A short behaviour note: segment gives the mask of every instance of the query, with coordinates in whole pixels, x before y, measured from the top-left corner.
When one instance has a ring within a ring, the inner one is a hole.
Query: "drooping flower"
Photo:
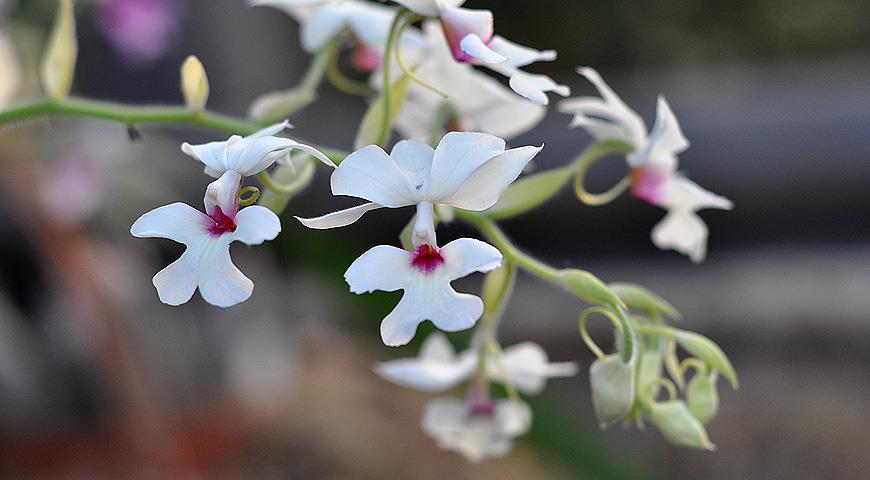
[[[509,78],[510,87],[518,94],[539,105],[547,105],[549,101],[546,92],[553,92],[562,96],[570,95],[569,87],[558,84],[549,76],[525,72],[520,69],[538,61],[554,61],[557,55],[554,50],[541,51],[516,44],[494,33],[492,12],[488,10],[476,10],[461,8],[466,0],[395,0],[410,10],[422,16],[439,19],[447,42],[456,61],[485,66]]]
[[[426,139],[431,133],[438,115],[432,113],[447,108],[447,118],[440,117],[448,123],[451,130],[484,132],[503,138],[511,138],[530,130],[542,120],[546,112],[544,107],[530,103],[514,94],[499,82],[466,63],[456,62],[444,42],[439,38],[441,34],[437,22],[427,21],[424,27],[424,32],[431,51],[416,68],[415,73],[448,95],[447,99],[415,82],[411,82],[402,110],[395,120],[395,127],[408,138]],[[373,75],[371,84],[378,88],[382,87],[383,79]]]
[[[423,411],[421,426],[424,432],[435,440],[440,448],[456,451],[464,456],[467,461],[477,463],[491,457],[502,457],[509,452],[516,437],[525,434],[531,426],[532,413],[528,405],[518,400],[504,400],[477,402],[450,397],[439,397],[429,401]]]
[[[299,22],[301,26],[301,45],[307,52],[313,54],[319,52],[334,38],[345,31],[349,31],[357,42],[354,51],[354,66],[362,72],[367,73],[379,67],[382,62],[393,19],[398,9],[366,1],[354,0],[253,0],[252,5],[271,6],[283,10]],[[420,48],[424,43],[420,35],[415,29],[408,29],[403,34],[401,43]]]
[[[232,262],[229,252],[230,243],[237,241],[250,245],[257,245],[275,238],[281,230],[280,220],[273,212],[261,206],[251,206],[239,209],[239,198],[241,174],[234,170],[226,170],[220,178],[208,185],[204,199],[205,214],[184,203],[175,203],[158,208],[142,215],[131,227],[131,235],[142,238],[166,238],[185,245],[186,249],[179,259],[157,273],[152,281],[162,302],[175,306],[185,303],[190,299],[197,288],[206,302],[221,307],[228,307],[246,300],[252,295],[254,284]]]
[[[427,337],[420,350],[418,357],[397,359],[377,364],[375,370],[378,375],[393,383],[421,391],[436,392],[448,390],[469,379],[475,371],[479,361],[480,348],[472,348],[464,351],[457,355],[443,333],[435,332]],[[487,372],[491,380],[505,383],[505,375],[514,387],[521,392],[528,394],[537,394],[542,391],[548,378],[572,376],[578,371],[575,362],[551,363],[542,347],[532,342],[523,342],[504,349],[503,359],[488,358]]]
[[[413,338],[420,323],[428,319],[439,329],[452,332],[471,328],[483,313],[483,302],[478,296],[458,293],[451,287],[450,282],[476,272],[487,272],[501,266],[502,256],[497,249],[476,239],[460,238],[440,248],[432,244],[422,244],[413,252],[387,245],[376,246],[366,252],[353,262],[345,274],[345,278],[350,287],[351,292],[359,294],[380,290],[389,292],[403,290],[403,296],[397,305],[381,322],[381,337],[387,346],[398,346],[406,344]]]
[[[181,148],[182,152],[202,162],[205,166],[205,172],[214,177],[219,177],[228,171],[235,171],[244,176],[252,176],[268,168],[278,160],[294,150],[300,150],[318,159],[328,166],[335,167],[334,163],[324,154],[315,148],[295,141],[291,139],[273,136],[291,126],[286,121],[265,128],[249,136],[245,137],[234,135],[225,141],[212,142],[199,145],[191,145],[185,142]]]
[[[603,80],[597,72],[590,68],[581,68],[577,71],[592,82],[602,97],[583,97],[564,100],[559,107],[560,112],[574,115],[570,127],[582,127],[597,140],[614,139],[623,140],[636,147],[626,158],[630,170],[633,194],[648,203],[667,209],[669,213],[653,228],[651,237],[654,244],[662,249],[673,249],[688,256],[697,264],[705,259],[708,229],[696,212],[701,209],[708,208],[729,210],[734,206],[730,200],[705,190],[677,171],[677,155],[688,148],[689,144],[682,132],[676,117],[663,97],[658,98],[656,121],[651,132],[647,134],[646,125],[637,113],[630,109]]]
[[[505,141],[492,135],[475,132],[451,132],[444,136],[435,150],[415,139],[398,142],[389,155],[378,146],[371,145],[349,155],[334,171],[331,178],[332,193],[367,199],[370,203],[311,219],[298,219],[306,226],[317,229],[335,228],[352,224],[369,211],[384,207],[395,208],[417,205],[417,217],[412,240],[415,249],[426,244],[435,247],[436,243],[434,228],[434,204],[441,204],[474,211],[486,210],[495,204],[501,194],[519,175],[527,163],[543,148],[528,146],[505,150]]]

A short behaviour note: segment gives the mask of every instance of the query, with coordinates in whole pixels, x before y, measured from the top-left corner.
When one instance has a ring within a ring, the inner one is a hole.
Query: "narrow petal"
[[[140,216],[131,227],[131,234],[136,237],[143,238],[166,238],[187,245],[208,234],[208,227],[213,224],[213,220],[205,214],[186,204],[179,202],[157,208]]]
[[[366,213],[375,209],[384,208],[383,206],[375,203],[368,203],[314,218],[306,218],[294,217],[301,223],[308,228],[317,229],[328,229],[342,227],[355,223],[358,220]]]
[[[449,332],[461,331],[472,327],[483,313],[483,303],[477,296],[457,293],[450,286],[432,282],[414,287],[407,288],[402,298],[394,309],[384,319],[381,324],[382,339],[387,346],[399,346],[407,344],[414,336],[419,324],[429,319],[437,328]]]
[[[489,160],[471,174],[456,193],[441,202],[459,208],[476,211],[485,210],[495,205],[503,191],[520,175],[523,169],[540,151],[542,147],[527,146],[509,150]]]
[[[495,51],[488,47],[486,43],[477,35],[473,34],[469,34],[461,38],[459,45],[459,49],[472,58],[487,64],[501,64],[507,62],[508,58]]]
[[[726,198],[711,192],[701,187],[696,183],[677,172],[664,187],[663,200],[658,204],[665,208],[683,210],[698,210],[708,208],[712,208],[725,210],[729,210],[733,208],[733,203]]]
[[[557,54],[555,50],[547,50],[541,51],[514,43],[500,36],[494,36],[488,44],[489,48],[508,59],[503,65],[510,68],[519,68],[540,61],[552,61],[557,58]]]
[[[346,195],[361,198],[392,208],[396,208],[416,203],[416,193],[402,169],[379,146],[371,145],[349,155],[334,171],[331,178],[332,191],[334,195]]]
[[[689,147],[689,143],[683,134],[679,124],[673,112],[664,97],[658,96],[656,121],[644,148],[627,156],[630,165],[637,166],[643,164],[655,164],[660,169],[671,171],[675,171],[677,167],[677,160],[676,155],[685,150]]]
[[[258,205],[254,205],[241,209],[236,218],[237,229],[231,234],[233,240],[242,242],[248,245],[259,245],[266,241],[274,240],[281,231],[281,225],[280,220],[276,214],[267,208]]]
[[[479,240],[468,238],[460,238],[449,243],[440,250],[445,261],[443,274],[450,281],[464,277],[474,272],[487,272],[499,267],[502,261],[502,254],[494,247]]]
[[[515,92],[538,105],[548,105],[549,100],[545,92],[553,92],[562,96],[566,96],[570,94],[570,87],[556,83],[553,79],[548,76],[539,74],[533,74],[517,70],[510,75],[509,84]]]
[[[504,152],[505,148],[504,140],[488,134],[472,132],[451,132],[444,136],[435,150],[431,171],[430,183],[426,194],[427,198],[435,202],[453,195],[476,169],[492,158]]]
[[[566,107],[560,110],[564,113],[569,113],[580,116],[584,116],[590,114],[606,120],[614,124],[624,133],[619,137],[637,146],[644,145],[647,131],[645,124],[638,114],[628,107],[622,100],[604,81],[596,70],[586,67],[579,67],[577,72],[587,78],[597,89],[609,111],[605,112],[587,112],[582,110],[568,111]]]
[[[351,292],[359,294],[380,290],[389,292],[405,288],[409,285],[412,271],[412,253],[392,246],[381,245],[372,248],[355,260],[345,273],[344,277],[350,287]]]
[[[651,237],[654,244],[662,250],[672,249],[689,256],[693,263],[699,263],[703,261],[706,255],[706,246],[708,234],[708,228],[700,218],[693,211],[677,210],[670,210],[664,218],[652,230]]]

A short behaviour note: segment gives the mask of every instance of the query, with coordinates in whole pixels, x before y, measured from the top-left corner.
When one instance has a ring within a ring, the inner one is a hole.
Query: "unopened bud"
[[[680,318],[679,312],[669,303],[661,297],[644,287],[635,284],[619,282],[615,282],[608,285],[611,290],[618,295],[623,302],[631,309],[647,312],[655,312],[664,314],[672,318]]]
[[[612,354],[596,360],[592,365],[589,372],[593,406],[600,423],[602,429],[607,427],[615,421],[629,413],[634,402],[635,393],[634,384],[634,366],[630,363],[624,363],[618,355]]]
[[[686,400],[690,411],[698,420],[705,424],[714,417],[718,410],[719,399],[716,387],[716,383],[718,375],[714,372],[708,375],[698,371],[689,383],[686,394]]]
[[[710,442],[703,424],[696,418],[691,413],[684,402],[679,400],[671,400],[651,405],[649,415],[651,420],[660,430],[665,438],[674,445],[691,448],[713,450],[716,446]]]
[[[651,385],[657,381],[661,376],[662,372],[662,357],[661,352],[657,351],[646,351],[640,357],[638,367],[637,390],[641,396],[648,394],[655,398],[655,392],[650,393],[648,389],[652,388]]]
[[[187,108],[193,113],[199,113],[203,111],[209,96],[210,89],[208,79],[206,73],[202,64],[196,56],[190,55],[183,63],[181,69],[181,88]]]
[[[731,384],[733,388],[738,388],[738,381],[736,373],[732,365],[725,354],[717,344],[705,336],[695,333],[682,330],[676,330],[674,336],[675,340],[688,352],[701,360],[713,370],[720,372]]]
[[[624,306],[622,300],[603,282],[591,273],[583,270],[575,269],[567,269],[559,271],[559,280],[562,286],[589,303],[602,305],[615,306]]]
[[[58,11],[53,29],[50,35],[44,55],[41,67],[41,77],[44,93],[57,100],[63,100],[68,96],[72,86],[74,75],[77,53],[77,42],[76,31],[72,0],[60,0]]]

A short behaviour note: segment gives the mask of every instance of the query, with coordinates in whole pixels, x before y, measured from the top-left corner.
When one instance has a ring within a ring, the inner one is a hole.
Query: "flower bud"
[[[589,372],[594,410],[598,418],[602,429],[607,427],[615,421],[629,413],[634,402],[635,391],[634,386],[634,366],[630,363],[624,363],[615,353],[596,360],[592,365]]]
[[[504,191],[496,204],[486,212],[490,218],[497,219],[515,216],[533,209],[547,202],[563,188],[571,178],[573,171],[570,167],[562,167],[529,175],[515,182]]]
[[[638,365],[637,390],[640,396],[650,395],[655,398],[654,393],[647,392],[651,384],[661,377],[662,371],[662,355],[657,349],[656,351],[645,351],[640,357]]]
[[[624,306],[622,300],[599,279],[594,275],[587,271],[576,269],[567,269],[559,271],[559,280],[562,286],[586,301],[594,304],[614,306]]]
[[[686,400],[690,411],[698,420],[705,424],[717,414],[719,400],[716,385],[718,375],[714,372],[708,375],[698,372],[689,383],[686,395]]]
[[[679,400],[671,400],[651,405],[649,415],[651,420],[660,430],[665,438],[674,445],[691,448],[714,450],[716,446],[711,443],[701,422],[691,414],[685,403]]]
[[[735,370],[725,354],[718,345],[708,338],[696,333],[680,330],[675,330],[674,338],[685,350],[705,363],[712,369],[721,373],[731,384],[736,389],[738,386],[738,381]]]
[[[210,91],[208,79],[206,73],[202,64],[196,56],[190,55],[183,63],[181,69],[181,88],[187,108],[193,113],[199,113],[204,110]]]
[[[59,0],[59,7],[54,26],[47,44],[41,67],[41,77],[44,93],[57,100],[63,100],[68,96],[72,86],[77,54],[77,44],[76,31],[72,0]]]
[[[611,290],[618,295],[623,302],[631,309],[649,312],[655,312],[664,314],[672,318],[680,318],[680,314],[672,305],[662,298],[644,287],[635,284],[619,282],[615,282],[608,285]]]

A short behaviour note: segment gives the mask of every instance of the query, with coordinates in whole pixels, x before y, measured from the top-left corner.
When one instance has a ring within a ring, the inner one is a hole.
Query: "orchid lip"
[[[214,222],[214,224],[209,226],[208,230],[211,235],[215,237],[218,237],[226,233],[230,233],[235,232],[237,225],[234,218],[225,214],[220,206],[216,206],[214,211],[210,216]]]
[[[431,273],[434,271],[445,262],[439,248],[428,244],[421,244],[413,254],[413,258],[411,264],[420,271],[424,273]]]
[[[663,187],[667,180],[666,177],[651,171],[649,169],[641,167],[634,167],[630,169],[630,176],[632,184],[632,193],[638,198],[652,204],[658,204],[662,198],[663,194]]]

